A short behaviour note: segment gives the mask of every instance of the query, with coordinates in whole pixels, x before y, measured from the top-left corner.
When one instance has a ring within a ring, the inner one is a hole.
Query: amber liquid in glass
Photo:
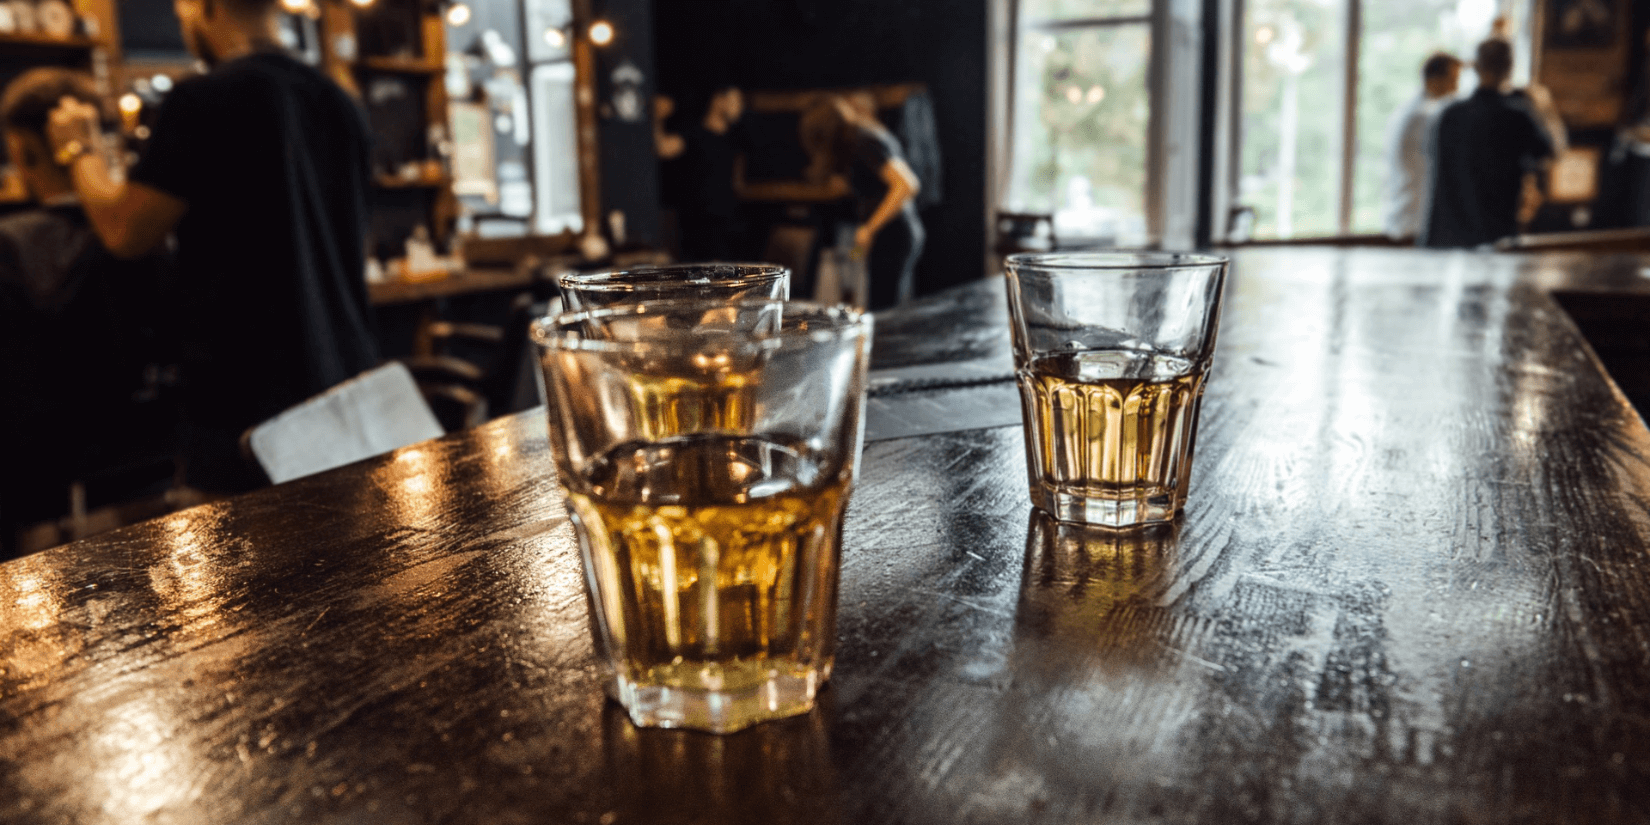
[[[604,639],[620,668],[615,687],[644,709],[657,705],[685,718],[650,718],[651,723],[728,730],[807,710],[831,668],[841,522],[849,482],[845,473],[826,479],[797,446],[755,437],[697,435],[617,448],[596,463],[585,491],[570,494],[582,525]],[[683,708],[683,696],[703,696]]]
[[[640,434],[648,438],[657,439],[688,433],[720,430],[733,431],[749,430],[754,410],[753,374],[723,370],[685,370],[673,375],[637,373],[628,384],[634,407],[640,414]]]
[[[1117,525],[1168,520],[1184,505],[1204,376],[1189,360],[1156,354],[1127,351],[1082,351],[1041,357],[1019,370],[1034,504],[1064,520]]]

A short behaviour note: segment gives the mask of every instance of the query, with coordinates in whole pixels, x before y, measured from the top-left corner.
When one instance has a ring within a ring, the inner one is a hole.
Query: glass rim
[[[560,288],[599,292],[631,292],[640,287],[690,285],[700,283],[735,288],[771,283],[791,274],[789,268],[778,264],[754,262],[713,262],[709,263],[687,263],[651,265],[595,272],[568,272],[558,276],[555,281]],[[723,269],[738,273],[730,277],[707,277],[700,279],[687,279],[669,276],[673,274],[694,271],[714,271]]]
[[[752,309],[780,306],[789,318],[791,310],[798,310],[823,323],[811,323],[806,327],[785,327],[754,336],[704,335],[704,340],[766,350],[848,339],[857,336],[869,337],[873,321],[870,313],[850,306],[766,298],[727,300],[689,298],[651,301],[608,307],[568,311],[535,319],[529,326],[529,336],[533,343],[545,350],[595,352],[636,352],[660,347],[680,352],[679,342],[662,339],[642,339],[619,341],[585,338],[573,326],[589,320],[644,315],[662,315],[675,312],[703,312],[730,307]],[[693,335],[696,330],[679,330],[685,335]]]
[[[1150,270],[1214,267],[1230,264],[1229,256],[1206,253],[1151,250],[1107,249],[1103,250],[1076,250],[1061,252],[1036,252],[1011,254],[1004,261],[1009,267],[1051,270],[1099,270],[1110,271],[1135,269]]]

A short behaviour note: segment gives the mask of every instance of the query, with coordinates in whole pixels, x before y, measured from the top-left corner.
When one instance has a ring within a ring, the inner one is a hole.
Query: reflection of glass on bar
[[[1132,606],[1150,609],[1173,582],[1178,558],[1179,522],[1160,522],[1122,529],[1057,520],[1042,510],[1031,511],[1017,622],[1022,630],[1046,638],[1069,637],[1087,646],[1103,639],[1125,644],[1129,635],[1120,629],[1129,623],[1118,615]],[[1096,632],[1108,627],[1117,632],[1096,636]]]
[[[653,300],[676,300],[729,301],[758,298],[784,299],[789,297],[790,270],[780,265],[753,263],[704,263],[641,267],[619,271],[565,273],[556,280],[566,309],[572,311],[592,309]]]
[[[1007,268],[1012,333],[1023,407],[1032,502],[1060,519],[1118,526],[1171,519],[1185,505],[1200,402],[1212,354],[1226,266],[1224,258],[1155,253],[1075,253],[1010,256]]]
[[[608,654],[613,691],[637,724],[726,732],[808,710],[831,669],[841,525],[861,441],[861,409],[869,344],[869,318],[849,309],[761,300],[734,303],[669,301],[574,313],[538,322],[533,335],[541,347],[549,399],[550,443],[582,546],[600,643]]]
[[[832,760],[828,728],[831,718],[829,692],[820,698],[820,707],[804,715],[755,727],[736,737],[712,737],[692,731],[636,728],[615,705],[603,712],[603,751],[619,822],[783,823],[841,821],[836,800],[840,781]],[[810,806],[798,807],[799,800],[810,800]]]

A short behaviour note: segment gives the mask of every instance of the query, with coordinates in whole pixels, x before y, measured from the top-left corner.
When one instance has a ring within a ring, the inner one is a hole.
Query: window
[[[533,149],[534,231],[544,234],[582,231],[576,103],[576,79],[571,50],[573,16],[570,0],[524,0],[525,36],[529,66],[530,102],[535,138]]]
[[[1382,230],[1382,199],[1387,174],[1388,122],[1395,113],[1421,91],[1421,63],[1439,49],[1469,60],[1478,42],[1489,36],[1498,18],[1518,22],[1513,0],[1242,0],[1241,36],[1237,203],[1254,211],[1254,238],[1271,239],[1378,233]],[[1461,92],[1470,91],[1477,81],[1469,69],[1462,72]],[[1516,48],[1527,78],[1528,45]],[[1527,45],[1527,30],[1504,30]]]
[[[1017,12],[1017,42],[1013,43],[1013,78],[1010,90],[1012,126],[1010,172],[1005,206],[1009,211],[1053,214],[1055,233],[1063,241],[1139,246],[1147,241],[1147,201],[1152,99],[1149,83],[1152,31],[1151,0],[1019,0]]]

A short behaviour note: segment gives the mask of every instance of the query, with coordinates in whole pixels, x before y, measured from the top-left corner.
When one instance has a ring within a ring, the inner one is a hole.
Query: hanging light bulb
[[[120,97],[118,103],[119,108],[122,113],[129,116],[134,116],[141,111],[143,105],[143,101],[137,94],[131,93],[127,93]]]
[[[284,11],[290,14],[302,14],[306,12],[311,5],[310,0],[281,0],[281,6]]]
[[[613,41],[615,34],[614,26],[606,21],[597,21],[589,27],[589,37],[591,42],[598,46],[606,46]]]
[[[470,21],[472,14],[470,7],[466,4],[461,2],[455,3],[449,7],[446,16],[447,22],[451,25],[457,27],[464,26]]]
[[[551,47],[556,49],[560,49],[566,47],[567,37],[566,33],[560,28],[555,27],[551,27],[546,29],[543,36],[546,43]]]
[[[371,6],[376,0],[350,0],[354,5],[361,8],[365,8]]]

